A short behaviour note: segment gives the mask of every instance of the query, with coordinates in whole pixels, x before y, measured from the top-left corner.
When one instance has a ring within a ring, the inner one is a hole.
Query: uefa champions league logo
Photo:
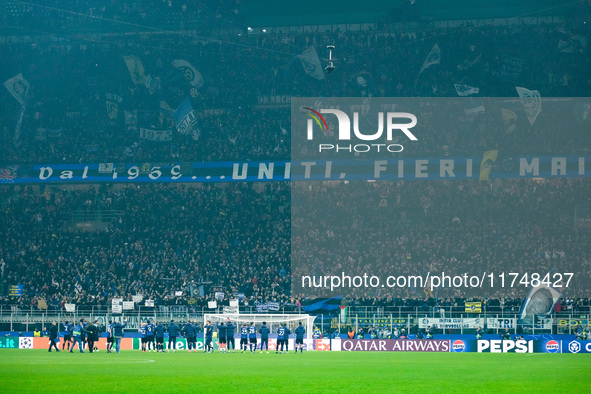
[[[581,348],[580,344],[576,341],[573,341],[569,343],[569,351],[572,353],[578,353],[581,349]]]

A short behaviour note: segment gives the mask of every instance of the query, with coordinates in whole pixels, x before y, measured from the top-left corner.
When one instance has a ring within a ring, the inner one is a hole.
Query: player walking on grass
[[[62,345],[62,350],[67,349],[69,349],[72,344],[72,324],[71,324],[67,321],[65,321],[64,326],[64,342]]]
[[[52,352],[52,347],[55,347],[56,352],[60,351],[56,343],[56,339],[58,338],[58,327],[56,321],[53,321],[49,331],[49,333],[50,343],[48,352]]]
[[[301,322],[300,322],[298,327],[295,330],[296,337],[295,344],[295,352],[297,355],[298,346],[301,354],[303,351],[303,342],[304,336],[306,331]]]
[[[230,349],[230,347],[235,354],[235,347],[234,332],[236,328],[236,324],[235,326],[231,321],[229,317],[228,317],[226,325],[226,346],[229,353]]]
[[[80,323],[75,325],[72,332],[73,334],[73,342],[69,352],[73,353],[73,350],[77,342],[80,353],[84,353],[82,341],[82,333],[83,329],[82,324],[83,320],[81,319]]]
[[[221,353],[225,353],[226,351],[226,328],[224,324],[224,322],[220,322],[217,326],[218,331],[218,335],[219,349]]]
[[[285,334],[285,327],[281,325],[280,325],[277,331],[277,337],[276,354],[280,352],[281,354],[283,351],[283,342]]]
[[[108,322],[107,331],[107,353],[111,353],[114,341],[113,332],[113,323],[111,320]]]
[[[250,346],[250,351],[252,352],[256,352],[257,344],[256,325],[255,327],[254,322],[253,321],[248,329]]]
[[[266,353],[269,353],[268,344],[270,329],[267,327],[266,322],[263,322],[261,328],[260,327],[259,332],[261,335],[261,342],[260,351],[262,354],[264,348],[266,349]]]
[[[205,338],[205,353],[212,353],[213,351],[213,344],[212,346],[213,338],[213,326],[210,321],[207,321],[205,327],[204,326]]]
[[[241,352],[243,352],[247,350],[248,342],[248,328],[246,323],[242,323],[244,324],[241,326],[240,335],[241,335],[240,344]]]
[[[164,332],[165,330],[163,324],[159,321],[157,325],[155,328],[156,348],[157,352],[163,352],[164,350]]]
[[[176,340],[179,333],[179,328],[174,322],[174,320],[171,320],[170,324],[168,326],[169,339],[168,342],[168,353],[170,350],[172,346],[173,352],[176,352]]]

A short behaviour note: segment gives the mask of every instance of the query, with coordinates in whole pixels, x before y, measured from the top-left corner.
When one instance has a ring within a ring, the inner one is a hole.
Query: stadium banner
[[[574,328],[578,326],[586,327],[590,326],[589,321],[588,319],[581,319],[571,318],[567,319],[563,318],[556,318],[557,324],[559,326],[564,327],[569,326]]]
[[[420,318],[419,321],[419,328],[425,328],[430,325],[432,328],[449,329],[475,328],[484,324],[484,318]]]
[[[384,317],[380,318],[352,318],[351,324],[364,327],[367,326],[371,326],[375,325],[379,326],[402,325],[414,324],[414,318],[395,318]]]
[[[468,313],[481,313],[482,307],[482,303],[480,302],[465,302],[465,312]]]
[[[291,95],[259,95],[257,98],[257,108],[288,108],[291,104]]]
[[[135,183],[140,182],[184,183],[189,182],[225,182],[335,180],[394,180],[479,179],[482,157],[471,157],[455,158],[449,157],[433,159],[392,159],[371,161],[335,160],[251,162],[236,162],[152,163],[148,164],[148,171],[139,171],[145,163],[113,163],[112,171],[106,172],[101,163],[87,164],[42,164],[30,166],[19,165],[15,166],[14,176],[4,180],[4,184],[107,182]],[[589,156],[533,156],[498,159],[495,168],[500,160],[500,169],[490,172],[489,179],[516,178],[546,178],[591,177],[591,155]]]
[[[49,337],[34,337],[28,339],[31,339],[31,343],[32,349],[43,349],[47,350],[49,347]],[[120,349],[125,350],[129,350],[133,349],[133,342],[134,338],[122,338],[121,343]],[[106,350],[107,338],[101,336],[95,344],[99,350]],[[60,341],[64,340],[63,339],[63,333],[60,333]],[[78,346],[76,345],[74,352],[78,352]],[[87,346],[84,352],[88,352]]]
[[[19,347],[19,338],[15,337],[0,337],[0,349],[18,349]]]
[[[18,297],[22,296],[24,288],[24,285],[12,285],[10,288],[9,292],[9,296],[12,297]]]
[[[507,328],[512,329],[516,327],[517,325],[517,319],[513,318],[487,318],[486,321],[486,325],[488,329],[505,329]]]
[[[152,141],[163,142],[167,142],[172,141],[172,129],[166,130],[158,130],[154,129],[140,128],[139,133],[139,138],[148,140]]]
[[[587,341],[577,340],[568,341],[562,340],[562,353],[591,353],[591,341]]]
[[[360,339],[347,339],[342,340],[341,347],[342,351],[387,351],[410,352],[450,352],[450,340],[424,340],[402,339],[397,340],[389,339],[370,339],[366,340]]]
[[[187,350],[187,345],[186,338],[176,338],[176,350]],[[141,342],[140,338],[127,338],[132,340],[132,350],[141,350]],[[314,340],[304,339],[304,350],[314,350]],[[269,347],[269,351],[275,351],[277,348],[277,342],[275,338],[270,338],[268,343]],[[204,350],[204,338],[196,338],[196,346],[197,350]],[[295,350],[295,339],[290,337],[288,344],[288,350]],[[214,349],[219,349],[219,345],[218,338],[213,338],[212,343]],[[235,341],[237,350],[240,350],[239,346],[240,338],[236,336]],[[168,338],[164,338],[164,344],[166,350],[168,343]],[[260,349],[260,338],[258,338],[257,349]],[[333,352],[335,349],[335,344],[338,340],[333,340]],[[149,349],[152,349],[151,345]]]
[[[553,339],[547,340],[467,340],[457,339],[451,341],[451,352],[467,352],[490,353],[559,353],[561,350],[561,342]]]

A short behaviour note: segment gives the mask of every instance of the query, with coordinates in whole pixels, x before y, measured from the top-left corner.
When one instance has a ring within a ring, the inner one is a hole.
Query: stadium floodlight
[[[292,332],[292,334],[301,321],[306,328],[306,339],[312,339],[312,335],[315,317],[307,314],[234,314],[223,313],[209,314],[205,313],[204,316],[204,326],[208,320],[209,321],[216,325],[221,322],[225,322],[229,319],[238,325],[245,323],[251,324],[252,322],[257,328],[257,332],[262,323],[265,322],[273,334],[280,324],[286,323]]]
[[[332,57],[332,52],[335,48],[335,46],[333,45],[328,45],[327,48],[329,51],[329,57],[328,59],[329,63],[326,67],[325,69],[327,73],[331,73],[335,68],[334,63],[333,64],[334,59]]]

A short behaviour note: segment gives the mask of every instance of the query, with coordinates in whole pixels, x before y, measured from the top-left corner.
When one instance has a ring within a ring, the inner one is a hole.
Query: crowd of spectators
[[[49,306],[63,308],[66,301],[82,306],[109,306],[112,298],[128,299],[137,293],[155,301],[157,306],[203,307],[221,291],[225,300],[240,296],[242,307],[272,301],[292,309],[327,290],[300,287],[301,275],[378,275],[384,284],[386,275],[407,276],[444,272],[448,275],[507,273],[505,288],[500,287],[498,275],[494,288],[435,289],[431,293],[422,287],[341,289],[354,305],[399,307],[405,310],[456,305],[461,298],[491,299],[490,307],[500,307],[500,298],[505,308],[519,308],[508,300],[525,298],[530,287],[526,285],[509,286],[509,272],[550,274],[571,272],[575,274],[563,296],[574,299],[586,294],[591,270],[588,252],[589,227],[572,226],[574,205],[588,201],[588,182],[583,179],[560,179],[552,180],[505,180],[492,184],[475,181],[355,182],[244,183],[192,185],[115,185],[2,187],[0,225],[5,236],[0,247],[5,288],[18,284],[24,285],[24,297],[4,301],[24,305],[44,299]],[[93,220],[76,219],[75,211],[99,212],[103,210],[123,213],[101,229],[82,231],[80,224],[91,226]]]
[[[591,80],[587,71],[591,66],[589,25],[541,25],[463,27],[451,30],[436,30],[410,34],[390,30],[353,32],[283,33],[249,35],[213,40],[184,35],[124,35],[93,40],[75,39],[14,42],[0,44],[0,54],[5,61],[1,76],[5,80],[21,72],[30,83],[29,96],[18,144],[12,144],[19,104],[4,90],[3,99],[1,142],[6,148],[0,162],[5,164],[40,163],[63,163],[246,160],[288,159],[290,155],[290,110],[286,104],[259,106],[259,99],[272,96],[321,97],[458,97],[453,84],[465,84],[479,88],[478,97],[517,97],[515,85],[538,90],[543,97],[589,97],[591,92]],[[450,155],[479,155],[485,147],[480,139],[470,139],[471,130],[483,127],[491,122],[485,117],[454,133],[430,133],[422,137],[422,144],[412,155],[441,155],[443,148]],[[520,147],[518,154],[555,154],[555,146],[549,142],[556,133],[541,126],[547,113],[543,112],[533,134],[523,112],[518,112],[518,122],[523,124],[516,131],[493,142],[504,147]],[[155,142],[140,138],[139,127],[163,129],[172,126],[161,110],[163,102],[174,111],[186,97],[190,97],[199,118],[195,131],[186,135],[174,132],[171,142]],[[297,56],[309,46],[315,46],[321,59],[327,57],[327,44],[336,45],[337,69],[322,81],[306,75]],[[154,91],[133,82],[122,57],[136,55],[142,60],[146,75],[160,78],[160,87]],[[200,88],[193,88],[171,64],[174,59],[186,59],[202,74],[204,83]],[[574,151],[580,153],[589,143],[589,136],[562,130]],[[424,60],[436,43],[441,50],[441,60],[418,75]],[[108,117],[106,94],[121,96],[116,118]],[[130,126],[126,121],[125,112],[137,114],[137,122]],[[569,48],[559,47],[559,43],[569,43]],[[493,115],[502,121],[500,112]]]
[[[272,301],[293,307],[315,293],[292,289],[291,277],[348,271],[353,275],[375,267],[381,274],[395,270],[397,275],[413,275],[431,272],[576,272],[566,296],[585,294],[591,270],[588,252],[589,229],[573,226],[573,211],[576,204],[589,204],[588,180],[578,179],[501,181],[494,183],[471,181],[429,181],[381,183],[254,183],[180,185],[0,186],[0,255],[4,295],[10,285],[24,284],[23,297],[1,299],[2,304],[36,305],[41,298],[52,308],[62,308],[67,301],[82,306],[108,306],[112,298],[141,294],[158,305],[203,307],[220,291],[226,299],[240,294],[242,306]],[[30,85],[19,139],[13,137],[20,107],[5,89],[1,95],[0,167],[15,164],[121,162],[174,162],[289,159],[291,154],[290,108],[285,105],[259,105],[268,96],[335,97],[456,97],[454,82],[479,87],[478,97],[516,97],[515,85],[539,90],[543,97],[589,97],[591,92],[590,25],[548,25],[472,26],[412,33],[395,31],[386,24],[380,31],[248,34],[212,40],[185,34],[137,34],[114,36],[26,39],[0,43],[3,81],[21,72]],[[518,116],[521,127],[499,137],[485,132],[493,115],[487,114],[473,121],[462,120],[466,133],[431,133],[414,153],[421,156],[479,156],[487,149],[503,149],[512,154],[586,154],[591,135],[549,127],[551,114],[543,113],[533,134],[523,113]],[[352,305],[393,306],[431,308],[471,296],[469,292],[426,293],[422,287],[391,290],[363,288],[353,295]],[[127,10],[110,7],[92,11],[106,18],[135,15],[138,23],[149,23],[165,6],[225,18],[226,11],[240,15],[233,2],[224,2],[219,11],[202,1],[191,11],[181,3],[152,1]],[[139,127],[161,129],[173,126],[162,108],[175,109],[188,96],[200,119],[190,135],[173,134],[172,142],[148,141],[139,137]],[[323,60],[327,44],[336,45],[337,69],[321,81],[306,75],[297,56],[313,44]],[[116,210],[124,213],[101,231],[82,231],[72,218],[74,211]],[[160,86],[154,89],[133,83],[123,57],[133,55],[141,58],[147,75],[160,78]],[[177,58],[191,62],[203,74],[204,86],[194,89],[170,63]],[[506,303],[513,308],[521,304],[526,289],[487,292],[493,303]],[[441,51],[441,61],[418,74],[425,59],[436,43]],[[116,115],[110,117],[105,98],[114,94],[121,97]],[[125,112],[138,115],[131,125]]]

